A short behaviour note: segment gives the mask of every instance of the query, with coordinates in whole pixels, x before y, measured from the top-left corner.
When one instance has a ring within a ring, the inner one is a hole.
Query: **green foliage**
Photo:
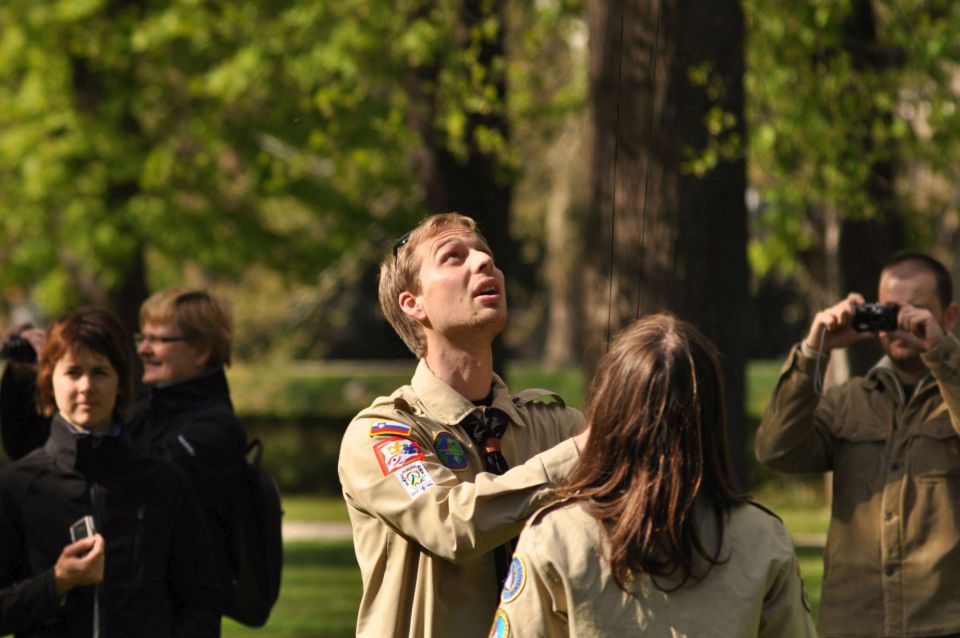
[[[823,240],[826,210],[845,219],[870,218],[880,203],[871,192],[871,167],[888,162],[896,170],[897,204],[916,242],[932,239],[944,215],[958,219],[953,193],[960,153],[960,115],[957,111],[955,81],[960,50],[955,34],[960,22],[960,7],[946,0],[927,2],[892,0],[790,3],[773,0],[744,0],[747,23],[747,74],[745,79],[749,121],[751,125],[749,152],[752,182],[759,190],[762,212],[755,225],[750,257],[755,270],[762,274],[775,267],[786,273],[795,268],[797,255]],[[868,25],[862,14],[854,16],[855,5],[872,9],[876,38],[861,33]]]

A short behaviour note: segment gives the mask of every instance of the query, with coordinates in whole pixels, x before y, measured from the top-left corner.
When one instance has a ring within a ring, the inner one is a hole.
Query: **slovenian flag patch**
[[[369,436],[388,435],[405,437],[409,437],[411,433],[411,427],[406,425],[394,422],[389,422],[381,421],[372,425],[370,429]]]

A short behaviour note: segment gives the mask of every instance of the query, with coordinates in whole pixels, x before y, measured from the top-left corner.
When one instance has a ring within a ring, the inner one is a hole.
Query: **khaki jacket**
[[[960,632],[960,439],[957,434],[960,429],[960,341],[950,334],[942,344],[922,357],[931,372],[907,398],[890,362],[886,357],[864,377],[854,378],[818,397],[812,388],[816,358],[805,356],[798,346],[790,354],[756,437],[757,458],[774,468],[790,472],[834,471],[832,513],[824,559],[825,569],[819,627],[826,636],[932,636]]]
[[[727,561],[713,567],[702,581],[667,593],[656,587],[646,574],[636,578],[630,593],[626,593],[615,583],[607,558],[611,547],[598,522],[584,510],[583,502],[552,505],[535,515],[522,533],[501,598],[490,637],[620,637],[644,635],[675,638],[815,638],[813,623],[806,605],[793,544],[780,520],[758,507],[746,504],[733,507],[726,521],[720,557]],[[716,527],[712,512],[699,510],[696,518],[701,539],[710,550]],[[658,581],[667,589],[674,589],[678,583]]]
[[[581,412],[566,407],[556,394],[532,390],[511,396],[500,377],[495,377],[492,405],[507,412],[511,421],[501,441],[502,451],[511,469],[501,476],[486,473],[475,445],[457,424],[470,412],[481,410],[437,378],[421,360],[411,383],[387,397],[378,398],[351,422],[342,441],[338,470],[350,518],[364,589],[358,617],[357,635],[380,638],[388,636],[453,636],[460,638],[485,635],[496,608],[498,593],[493,550],[518,535],[526,519],[549,498],[550,490],[573,469],[580,455],[570,437],[584,428]]]

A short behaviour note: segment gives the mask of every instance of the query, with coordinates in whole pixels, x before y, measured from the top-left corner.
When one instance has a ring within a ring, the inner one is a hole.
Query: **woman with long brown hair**
[[[534,515],[521,535],[493,626],[491,636],[611,636],[616,635],[782,637],[815,635],[803,594],[793,544],[780,520],[735,490],[727,449],[722,377],[714,345],[690,324],[667,314],[655,314],[635,322],[621,334],[599,364],[588,393],[587,420],[592,430],[579,464],[555,503]]]

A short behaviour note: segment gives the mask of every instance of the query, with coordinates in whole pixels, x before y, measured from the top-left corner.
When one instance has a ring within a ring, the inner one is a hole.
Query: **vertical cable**
[[[650,175],[650,159],[655,149],[654,139],[653,139],[655,112],[656,75],[663,6],[662,1],[658,3],[655,38],[650,71],[651,85],[649,104],[649,113],[648,136],[649,143],[644,172],[644,186],[641,210],[641,229],[638,276],[642,278],[645,252],[645,226]],[[635,318],[640,318],[642,282],[638,281],[637,300]]]
[[[627,0],[623,0],[617,3],[620,7],[620,26],[618,50],[618,66],[616,96],[616,106],[613,177],[610,246],[608,293],[608,317],[606,335],[606,348],[609,352],[612,324],[613,286],[615,271],[615,245],[616,223],[617,191],[617,173],[619,146],[622,69],[624,16]]]

